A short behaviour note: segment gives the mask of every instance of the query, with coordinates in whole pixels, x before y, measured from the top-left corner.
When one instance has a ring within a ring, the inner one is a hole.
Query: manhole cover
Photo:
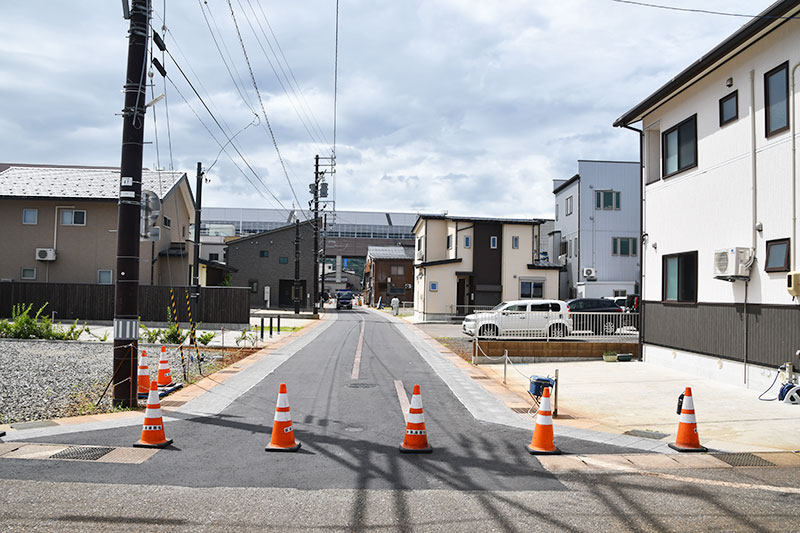
[[[655,431],[647,430],[639,430],[635,429],[624,432],[624,434],[632,436],[652,439],[659,440],[669,436],[669,434]]]
[[[743,466],[776,466],[775,464],[751,453],[715,453],[717,454],[712,454],[712,456],[729,464],[736,467]]]
[[[346,427],[345,430],[347,432],[363,432],[364,430],[364,428],[360,427]]]
[[[378,387],[377,386],[377,384],[367,383],[361,383],[357,382],[355,383],[351,383],[347,385],[350,388],[364,388],[362,389]]]
[[[77,460],[94,461],[114,450],[114,447],[100,447],[72,446],[51,456],[50,459],[64,459]]]

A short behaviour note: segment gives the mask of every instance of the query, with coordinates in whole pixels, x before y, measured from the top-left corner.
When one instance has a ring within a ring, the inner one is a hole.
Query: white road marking
[[[354,364],[351,376],[351,379],[359,379],[360,367],[362,356],[363,344],[365,329],[366,320],[362,316],[361,321],[361,330],[356,352]]]
[[[403,384],[401,380],[395,380],[394,382],[399,401],[405,422],[408,423],[408,416],[410,408],[410,404],[405,390]]]

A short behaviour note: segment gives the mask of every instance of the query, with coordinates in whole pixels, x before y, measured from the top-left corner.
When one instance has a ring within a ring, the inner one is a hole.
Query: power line
[[[645,7],[684,12],[708,14],[724,16],[748,18],[763,18],[781,20],[800,19],[798,16],[771,16],[755,15],[708,10],[693,8],[685,8],[672,6],[668,6],[642,2],[631,0],[609,0],[612,2],[635,5]]]

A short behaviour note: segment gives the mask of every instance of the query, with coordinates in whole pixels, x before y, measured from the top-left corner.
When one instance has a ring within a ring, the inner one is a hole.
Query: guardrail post
[[[278,315],[277,318],[277,335],[280,335],[281,326],[280,325],[281,315]]]
[[[269,325],[269,335],[271,339],[273,336],[273,318],[274,317],[270,316]]]
[[[264,338],[264,319],[265,318],[261,317],[260,322],[260,339],[263,340]]]
[[[504,350],[504,377],[503,382],[504,386],[506,384],[507,374],[507,367],[509,358],[508,357],[508,350]]]
[[[553,416],[556,417],[558,413],[558,376],[559,372],[558,369],[555,369],[554,386],[554,401]]]

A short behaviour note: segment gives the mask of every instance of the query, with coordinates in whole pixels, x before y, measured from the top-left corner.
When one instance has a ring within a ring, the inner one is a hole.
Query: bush
[[[186,333],[179,328],[178,325],[172,322],[169,327],[165,329],[160,331],[160,338],[163,343],[168,344],[182,344],[186,337]]]
[[[198,342],[203,345],[206,346],[209,344],[212,339],[216,336],[216,332],[205,332],[207,333],[203,333],[196,336]]]
[[[66,330],[58,326],[54,326],[50,318],[41,314],[49,302],[38,309],[34,316],[29,315],[33,304],[16,304],[12,306],[12,317],[11,321],[6,320],[0,321],[0,337],[22,339],[73,340],[77,340],[84,331],[88,329],[84,326],[78,326],[78,319]]]

